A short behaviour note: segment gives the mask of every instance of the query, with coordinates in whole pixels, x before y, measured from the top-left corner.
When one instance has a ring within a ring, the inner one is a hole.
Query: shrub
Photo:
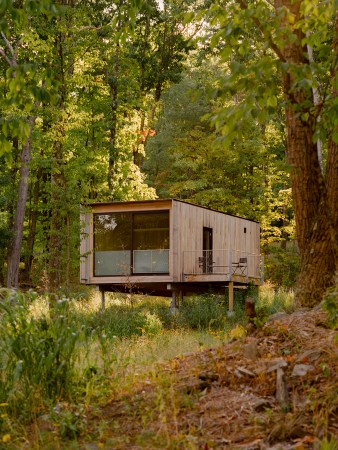
[[[300,261],[298,252],[294,246],[289,247],[291,248],[284,249],[276,245],[270,245],[264,260],[265,272],[265,279],[277,286],[287,288],[291,288],[295,285],[297,276],[299,272],[299,267]]]
[[[133,308],[123,305],[111,305],[103,311],[97,311],[86,317],[83,317],[83,321],[87,320],[87,331],[94,330],[98,333],[105,334],[109,339],[117,337],[130,337],[134,335],[141,335],[146,326],[146,316],[144,312],[138,308]]]
[[[293,311],[295,307],[294,299],[294,295],[293,291],[289,290],[285,290],[280,288],[276,290],[270,283],[265,283],[260,289],[258,298],[256,300],[256,309],[257,317],[255,321],[257,325],[263,325],[269,316],[278,312],[283,311],[289,313]]]
[[[31,316],[29,306],[36,299],[37,295],[31,292],[25,294],[11,290],[3,290],[0,305],[1,316],[0,333],[2,337],[0,345],[0,367],[1,371],[0,396],[0,403],[7,402],[10,408],[28,412],[40,407],[44,401],[70,397],[78,379],[75,370],[76,358],[75,354],[76,346],[83,336],[82,330],[77,328],[71,323],[68,311],[69,299],[61,299],[57,301],[52,311],[52,317],[45,315],[37,318]]]
[[[178,322],[181,326],[185,326],[195,330],[204,330],[209,329],[213,330],[218,329],[222,329],[224,326],[226,318],[226,308],[224,300],[218,296],[209,294],[210,295],[204,295],[192,297],[184,298],[179,310]]]
[[[336,285],[328,290],[324,298],[324,309],[327,311],[328,315],[328,324],[331,328],[336,329],[338,328],[338,285]]]

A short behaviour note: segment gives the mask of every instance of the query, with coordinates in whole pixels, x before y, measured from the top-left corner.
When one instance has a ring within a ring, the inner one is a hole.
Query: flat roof
[[[145,203],[150,203],[148,204],[159,202],[172,202],[174,201],[186,204],[192,206],[205,209],[211,211],[226,215],[243,219],[259,224],[259,222],[248,218],[228,213],[196,204],[178,199],[174,198],[171,198],[167,199],[160,199],[146,200],[124,201],[97,202],[93,203],[85,204],[81,204],[84,206],[89,206],[110,205],[114,204],[119,205]]]

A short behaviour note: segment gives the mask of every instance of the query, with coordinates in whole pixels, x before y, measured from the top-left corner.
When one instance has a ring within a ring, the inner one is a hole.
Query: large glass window
[[[95,276],[123,275],[129,275],[132,273],[169,273],[169,211],[164,212],[148,213],[120,213],[94,214],[94,272]]]
[[[130,275],[132,244],[132,213],[117,213],[115,214],[94,214],[94,272],[96,276],[121,275]]]
[[[135,213],[133,219],[133,273],[165,273],[169,272],[169,212],[161,212],[159,213]]]

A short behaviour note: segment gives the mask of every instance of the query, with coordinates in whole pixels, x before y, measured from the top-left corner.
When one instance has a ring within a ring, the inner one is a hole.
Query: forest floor
[[[244,331],[239,328],[232,335],[232,341],[221,346],[183,355],[168,362],[159,364],[155,370],[140,374],[139,380],[124,390],[109,393],[100,406],[86,408],[86,428],[75,442],[53,444],[52,435],[55,431],[51,425],[42,421],[34,426],[40,437],[44,434],[45,448],[77,448],[86,450],[107,449],[251,449],[315,449],[332,450],[338,448],[338,357],[337,332],[326,327],[326,313],[319,307],[311,310],[300,309],[290,314],[278,313],[273,316],[261,327]]]

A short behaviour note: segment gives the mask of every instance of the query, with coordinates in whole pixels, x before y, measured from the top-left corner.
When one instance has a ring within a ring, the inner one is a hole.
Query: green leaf
[[[274,95],[267,98],[267,106],[276,107],[277,105],[277,97]]]
[[[225,61],[229,60],[230,57],[232,53],[232,48],[230,47],[226,47],[222,49],[221,53],[221,57],[223,61]]]
[[[0,156],[5,155],[3,154],[10,153],[12,150],[12,143],[2,138],[0,141]]]

